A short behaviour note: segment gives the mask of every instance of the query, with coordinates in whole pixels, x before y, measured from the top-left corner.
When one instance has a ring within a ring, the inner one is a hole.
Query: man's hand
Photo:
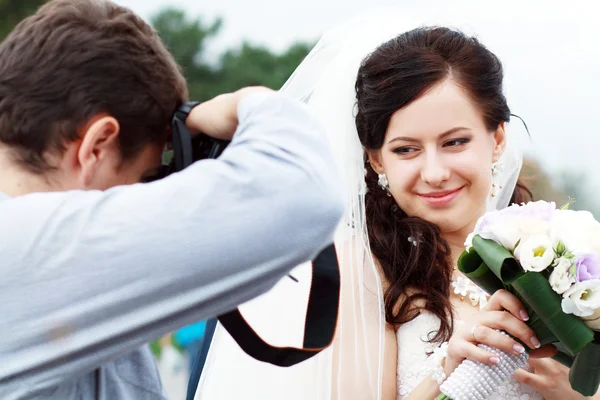
[[[247,96],[254,93],[273,92],[273,90],[265,87],[247,87],[232,93],[222,94],[193,108],[186,121],[186,125],[192,135],[203,133],[214,138],[224,140],[231,140],[238,125],[237,109],[240,102]]]

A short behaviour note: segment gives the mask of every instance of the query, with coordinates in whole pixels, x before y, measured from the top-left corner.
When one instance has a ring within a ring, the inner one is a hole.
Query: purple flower
[[[480,233],[486,229],[488,225],[492,225],[508,217],[534,217],[547,222],[551,221],[556,210],[556,206],[555,202],[538,201],[520,205],[514,204],[503,209],[485,213],[479,220],[475,229],[475,233]]]
[[[499,216],[504,217],[510,216],[529,217],[535,217],[545,221],[550,222],[556,209],[556,204],[553,202],[537,201],[535,202],[530,202],[526,204],[518,205],[514,204],[504,209],[498,211]]]
[[[576,263],[577,271],[577,277],[579,282],[585,281],[593,279],[600,279],[600,257],[595,253],[591,252],[586,254],[577,255]]]

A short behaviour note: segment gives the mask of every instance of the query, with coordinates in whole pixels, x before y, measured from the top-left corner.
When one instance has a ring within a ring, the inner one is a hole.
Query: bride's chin
[[[459,210],[454,207],[452,209],[441,212],[440,211],[436,212],[434,211],[430,212],[427,218],[422,218],[425,220],[436,225],[439,228],[442,235],[455,233],[464,231],[469,224],[468,220],[465,216],[464,210]]]

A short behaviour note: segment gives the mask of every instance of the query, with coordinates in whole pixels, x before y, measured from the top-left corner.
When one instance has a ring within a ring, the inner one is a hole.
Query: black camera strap
[[[312,264],[313,275],[305,322],[303,348],[285,347],[276,347],[267,343],[250,327],[241,314],[238,309],[207,321],[206,331],[200,351],[196,354],[188,384],[186,400],[193,400],[205,365],[213,335],[215,331],[218,319],[242,350],[255,359],[279,366],[290,366],[306,360],[319,352],[331,344],[336,329],[338,312],[340,287],[339,266],[334,245],[330,245],[318,255]]]
[[[291,366],[301,362],[313,356],[330,345],[334,336],[337,323],[340,288],[339,266],[334,245],[330,245],[319,254],[312,263],[313,274],[305,323],[303,347],[275,347],[265,342],[250,326],[237,309],[218,317],[219,321],[245,353],[258,360],[283,367]]]

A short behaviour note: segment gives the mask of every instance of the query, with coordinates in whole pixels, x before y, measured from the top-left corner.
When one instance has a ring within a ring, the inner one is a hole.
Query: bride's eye
[[[448,141],[444,143],[444,147],[458,147],[466,144],[470,142],[472,140],[469,138],[460,138],[456,139],[453,139]]]
[[[418,149],[414,147],[404,146],[402,147],[397,148],[391,151],[395,152],[394,153],[405,156],[411,155],[418,151]]]

